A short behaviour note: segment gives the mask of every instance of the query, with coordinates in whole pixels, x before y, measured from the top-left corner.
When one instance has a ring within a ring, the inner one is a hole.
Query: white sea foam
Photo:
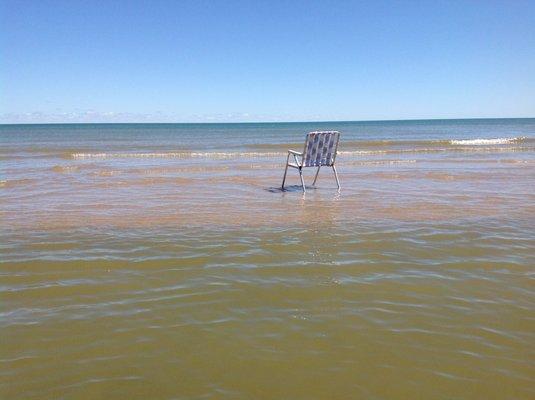
[[[265,152],[259,152],[249,151],[241,152],[237,151],[223,152],[209,152],[182,151],[178,152],[111,152],[89,153],[70,153],[69,157],[75,159],[154,159],[158,158],[162,159],[190,159],[194,158],[205,159],[227,159],[277,157],[284,157],[288,153],[279,151]],[[405,148],[352,150],[338,151],[338,155],[343,158],[352,157],[380,155],[387,155],[405,153],[428,153],[445,152],[453,150],[443,143],[442,147],[437,146]],[[448,144],[463,146],[463,151],[493,151],[502,150],[501,148],[497,148],[481,147],[477,148],[469,146],[483,146],[509,144],[517,143],[521,142],[524,138],[498,138],[495,139],[450,140]],[[510,151],[510,148],[503,148],[503,150]]]
[[[450,144],[455,145],[468,145],[466,146],[475,145],[493,145],[508,144],[522,142],[525,138],[523,137],[517,137],[513,138],[502,138],[482,139],[478,139],[456,140],[450,140]]]
[[[249,158],[272,157],[277,157],[286,156],[287,152],[158,152],[160,153],[152,152],[143,153],[135,152],[131,153],[127,152],[121,153],[103,153],[74,153],[70,154],[71,158],[76,159],[133,159],[156,158],[170,158],[185,159],[196,158],[219,159]],[[363,150],[341,151],[337,152],[339,156],[357,156],[409,152],[432,152],[437,150],[431,149],[408,149],[400,150],[397,149],[393,150]]]
[[[247,157],[278,156],[284,154],[280,152],[168,152],[152,153],[74,153],[70,156],[75,159],[86,159],[84,158],[95,159],[122,158],[226,158]]]

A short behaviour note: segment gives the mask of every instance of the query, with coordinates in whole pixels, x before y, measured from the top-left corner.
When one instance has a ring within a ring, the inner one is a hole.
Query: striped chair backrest
[[[303,167],[324,166],[332,166],[334,163],[337,151],[340,133],[337,131],[317,131],[315,132],[311,132],[307,134],[303,156]]]

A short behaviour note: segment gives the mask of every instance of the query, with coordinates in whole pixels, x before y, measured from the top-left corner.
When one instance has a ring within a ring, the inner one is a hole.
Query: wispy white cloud
[[[188,115],[176,114],[169,114],[161,112],[149,113],[116,112],[112,111],[81,110],[66,112],[52,112],[50,113],[39,111],[24,113],[8,113],[0,114],[0,123],[7,124],[42,123],[149,123],[198,122],[260,122],[267,121],[271,122],[294,121],[309,121],[332,120],[341,119],[340,117],[312,114],[293,115],[285,113],[275,114],[253,114],[246,112],[241,112],[206,114],[192,114]]]
[[[83,110],[85,111],[62,112],[48,113],[37,111],[26,113],[5,113],[0,115],[0,123],[90,123],[134,122],[159,122],[159,120],[164,118],[163,114],[149,114],[122,112],[115,112],[111,111],[103,112],[91,110]]]

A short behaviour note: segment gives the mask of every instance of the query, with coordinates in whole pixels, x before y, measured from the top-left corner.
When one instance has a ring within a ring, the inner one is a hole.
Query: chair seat
[[[300,168],[301,166],[294,163],[288,163],[288,167],[289,166],[293,168]]]

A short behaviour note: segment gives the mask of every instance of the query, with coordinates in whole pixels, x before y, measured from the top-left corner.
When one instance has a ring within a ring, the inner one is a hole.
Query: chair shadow
[[[280,186],[278,187],[271,187],[263,189],[271,193],[277,193],[294,192],[298,192],[302,193],[303,191],[302,186],[300,185],[285,185],[284,189],[283,190]],[[306,191],[318,189],[316,187],[312,186],[305,186],[306,190],[308,190]]]

